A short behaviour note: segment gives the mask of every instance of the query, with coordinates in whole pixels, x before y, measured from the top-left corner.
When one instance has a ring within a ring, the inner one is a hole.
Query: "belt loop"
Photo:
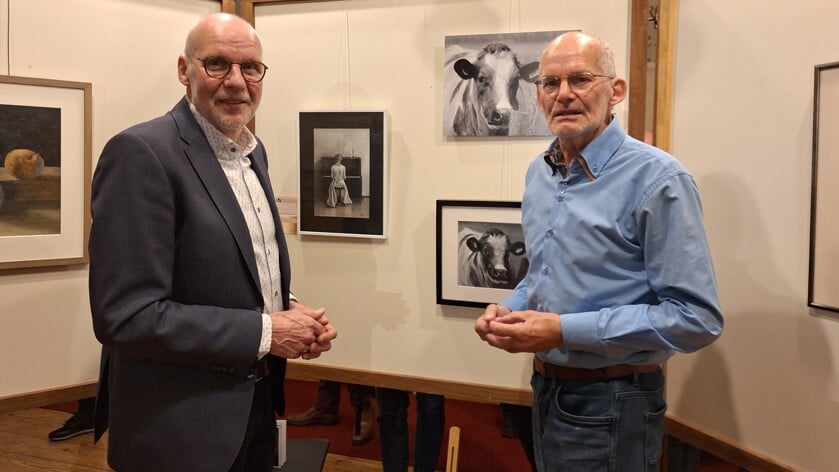
[[[639,370],[637,367],[633,369],[633,386],[637,388],[640,386],[640,375]]]

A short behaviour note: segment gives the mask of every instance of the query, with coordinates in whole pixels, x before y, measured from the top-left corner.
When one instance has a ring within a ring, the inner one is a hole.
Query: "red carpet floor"
[[[446,431],[441,448],[437,469],[445,471],[449,428],[457,425],[460,429],[459,472],[530,472],[530,466],[518,440],[501,437],[501,411],[500,406],[445,399]],[[342,388],[342,397],[339,408],[340,422],[333,426],[288,426],[288,436],[298,438],[326,438],[330,440],[329,452],[347,456],[381,460],[379,438],[376,433],[370,442],[361,446],[351,445],[354,415],[346,388]],[[288,380],[286,384],[287,394],[287,413],[296,413],[312,407],[316,398],[317,382]],[[409,451],[413,451],[413,427],[415,423],[415,401],[412,396],[408,414],[410,432]]]
[[[530,466],[518,439],[501,437],[501,410],[497,405],[493,405],[445,399],[446,430],[436,468],[442,472],[446,465],[448,437],[448,427],[458,426],[461,430],[458,472],[530,472]],[[346,388],[342,388],[342,400],[339,407],[340,422],[336,425],[288,426],[288,438],[326,438],[330,440],[329,452],[346,456],[380,460],[379,438],[376,433],[369,443],[359,446],[351,444],[354,415]],[[294,413],[306,410],[314,404],[317,388],[317,382],[286,380],[287,413]],[[738,472],[740,469],[704,452],[697,472]],[[409,448],[412,453],[413,429],[415,422],[414,398],[408,412],[411,440]],[[75,412],[77,402],[66,402],[49,407],[60,411]],[[683,472],[678,469],[667,472]]]

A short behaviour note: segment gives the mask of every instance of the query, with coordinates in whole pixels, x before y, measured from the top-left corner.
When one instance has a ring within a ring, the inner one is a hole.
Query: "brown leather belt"
[[[545,362],[534,356],[534,370],[544,377],[562,380],[605,380],[646,373],[654,372],[661,369],[661,364],[636,365],[622,364],[607,366],[602,368],[592,369],[562,366]]]

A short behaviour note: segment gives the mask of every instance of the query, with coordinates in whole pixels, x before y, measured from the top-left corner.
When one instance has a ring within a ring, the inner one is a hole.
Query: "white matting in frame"
[[[0,135],[0,151],[4,160],[9,151],[32,151],[43,155],[43,173],[22,177],[19,173],[3,168],[0,175],[0,269],[79,264],[88,262],[87,248],[90,220],[89,208],[91,165],[91,105],[92,85],[88,83],[8,76],[0,76],[0,121],[4,122]]]
[[[437,239],[437,304],[479,307],[498,302],[508,295],[525,274],[528,265],[521,226],[521,215],[520,202],[510,201],[482,201],[438,200],[436,215]],[[466,240],[472,235],[479,239],[490,230],[494,230],[506,237],[507,243],[503,248],[506,274],[491,278],[480,274],[476,277],[474,271],[489,269],[483,266],[476,270],[474,258],[478,256],[474,245],[470,247]]]
[[[300,171],[298,209],[298,234],[385,239],[387,226],[387,119],[385,110],[370,111],[300,111],[299,116],[299,159]]]

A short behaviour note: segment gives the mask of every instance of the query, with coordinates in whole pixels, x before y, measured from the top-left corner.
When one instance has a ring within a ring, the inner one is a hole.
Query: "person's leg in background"
[[[63,426],[49,433],[48,438],[52,441],[61,441],[79,435],[93,432],[95,397],[78,400],[78,406],[75,414],[65,422]]]
[[[434,472],[438,459],[445,427],[444,396],[435,394],[418,393],[416,395],[416,408],[417,414],[414,456],[414,472]]]
[[[408,468],[408,444],[407,411],[410,394],[406,391],[386,388],[375,388],[375,394],[378,406],[378,422],[383,472],[406,472]]]
[[[368,386],[355,384],[346,384],[350,395],[350,402],[353,407],[355,414],[355,423],[351,440],[352,444],[357,445],[364,445],[372,439],[375,422],[375,416],[373,409],[374,389]]]
[[[502,408],[508,416],[513,428],[517,434],[520,443],[524,451],[531,466],[533,472],[537,471],[533,449],[532,408],[526,405],[502,404]]]
[[[304,412],[293,414],[287,416],[288,425],[303,426],[315,424],[332,425],[337,424],[339,420],[338,407],[340,400],[340,395],[341,383],[322,379],[319,383],[315,405]]]

